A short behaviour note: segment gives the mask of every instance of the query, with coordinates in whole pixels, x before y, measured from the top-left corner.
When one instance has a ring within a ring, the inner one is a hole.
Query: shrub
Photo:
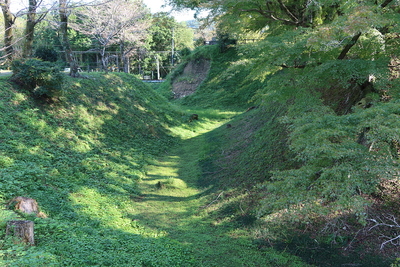
[[[55,62],[58,60],[58,55],[56,51],[54,49],[45,47],[40,47],[36,49],[35,53],[35,57],[44,61]]]
[[[60,96],[63,90],[62,86],[63,82],[63,75],[58,67],[52,63],[40,60],[41,59],[29,59],[25,61],[18,60],[13,61],[12,66],[13,75],[11,76],[12,81],[16,83],[31,92],[37,97],[52,98]]]

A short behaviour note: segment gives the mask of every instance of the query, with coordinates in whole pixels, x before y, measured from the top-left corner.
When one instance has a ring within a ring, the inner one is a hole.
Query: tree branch
[[[400,228],[400,226],[396,219],[397,218],[393,215],[389,215],[391,216],[385,216],[384,220],[385,219],[390,222],[387,223],[382,220],[383,219],[377,218],[380,220],[379,221],[375,219],[367,219],[370,221],[374,223],[374,225],[368,230],[370,231],[375,228],[384,226],[382,227],[396,228]],[[390,237],[383,235],[380,236],[383,237],[387,239],[387,240],[382,243],[380,247],[381,251],[385,246],[386,244],[390,243],[395,246],[399,246],[400,244],[399,242],[395,243],[393,242],[400,239],[400,235],[398,235],[394,237]]]
[[[283,65],[279,65],[280,67],[285,68],[295,68],[302,69],[306,67],[305,63],[304,65],[300,65],[288,66],[285,64],[281,64]]]
[[[254,8],[252,9],[240,9],[240,12],[254,12],[258,13],[264,17],[267,18],[271,19],[275,21],[280,21],[287,24],[293,25],[297,25],[299,23],[290,20],[277,17],[274,14],[275,12],[267,10],[262,10],[261,8],[257,9],[258,8]]]
[[[385,8],[388,4],[392,2],[394,0],[385,0],[384,3],[381,4],[380,7]]]
[[[298,24],[299,20],[298,19],[286,6],[282,1],[283,0],[278,0],[278,4],[279,3],[281,7],[290,18],[292,18],[294,24]]]
[[[342,60],[340,59],[344,59],[351,48],[355,45],[362,33],[360,32],[358,33],[352,37],[352,38],[349,42],[344,48],[340,54],[337,59]]]
[[[346,45],[340,54],[337,59],[342,60],[340,59],[344,59],[351,48],[355,45],[362,33],[363,32],[360,32],[358,33],[352,37],[351,41]],[[385,8],[388,4],[392,2],[394,0],[385,0],[380,6],[381,8]]]
[[[380,249],[382,250],[387,243],[392,243],[393,245],[397,245],[392,242],[400,238],[400,235],[396,236],[398,237],[391,238],[391,239],[386,241],[382,243]]]

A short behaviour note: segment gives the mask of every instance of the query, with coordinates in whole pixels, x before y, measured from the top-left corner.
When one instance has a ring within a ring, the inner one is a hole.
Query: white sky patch
[[[172,13],[170,14],[175,17],[175,19],[179,22],[191,20],[195,20],[194,16],[195,12],[191,10],[186,10],[179,12],[173,11],[175,12],[171,12],[172,8],[171,6],[167,6],[163,7],[165,5],[165,1],[163,0],[143,0],[144,4],[151,9],[151,13],[164,12]],[[22,9],[27,8],[28,4],[28,0],[13,0],[11,3],[11,9],[14,14]],[[54,1],[44,0],[45,3],[51,3]]]
[[[171,12],[171,6],[163,7],[165,4],[165,0],[143,0],[144,4],[149,7],[152,13],[163,12]],[[194,20],[194,16],[195,12],[191,10],[184,10],[186,11],[177,12],[175,11],[170,14],[175,17],[175,19],[179,22],[183,21]]]

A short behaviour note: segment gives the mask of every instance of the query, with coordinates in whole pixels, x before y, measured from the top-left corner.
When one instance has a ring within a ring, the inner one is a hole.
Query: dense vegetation
[[[328,261],[335,265],[353,262],[369,266],[388,265],[390,261],[379,262],[368,257],[382,253],[388,258],[395,259],[399,255],[394,251],[398,244],[397,223],[398,210],[399,130],[398,78],[397,58],[382,52],[382,57],[371,60],[366,54],[360,54],[364,45],[360,44],[353,47],[346,59],[323,58],[310,53],[304,60],[311,61],[317,56],[320,63],[298,66],[289,63],[305,54],[304,41],[309,41],[314,32],[296,30],[269,37],[257,43],[238,46],[223,53],[219,50],[205,47],[196,51],[193,56],[215,59],[208,78],[193,95],[178,101],[182,105],[208,107],[250,109],[243,118],[230,123],[225,132],[212,134],[211,140],[220,140],[221,145],[210,148],[210,156],[200,161],[206,172],[202,182],[211,183],[218,181],[220,188],[234,199],[240,199],[227,204],[227,210],[236,214],[236,219],[253,222],[258,217],[254,233],[269,246],[273,244],[294,251],[314,264],[323,266]],[[161,89],[165,93],[170,87],[165,84]],[[388,52],[395,47],[387,45]]]
[[[212,266],[218,262],[236,264],[248,261],[263,264],[267,262],[279,262],[284,266],[289,262],[297,260],[278,252],[258,251],[249,237],[244,236],[235,242],[231,242],[236,227],[210,226],[216,222],[205,213],[197,211],[210,202],[202,187],[197,188],[196,179],[202,175],[197,166],[198,157],[203,157],[207,151],[203,137],[175,153],[172,149],[175,144],[184,145],[186,140],[218,126],[236,113],[217,111],[199,111],[202,123],[188,123],[191,112],[173,106],[136,78],[127,74],[90,74],[87,79],[72,80],[66,76],[64,80],[62,95],[52,98],[39,96],[13,82],[6,76],[2,78],[2,116],[1,199],[5,204],[15,196],[24,196],[36,199],[44,216],[37,218],[13,212],[11,205],[1,211],[1,265],[6,266],[60,266],[64,265],[81,266],[200,266]],[[13,239],[4,237],[6,222],[14,217],[34,220],[36,246],[30,247],[13,243]],[[156,160],[168,150],[171,158],[166,161]],[[174,170],[178,167],[187,172],[182,177]],[[209,248],[204,248],[204,242],[217,243]],[[222,258],[228,254],[232,253],[229,261]],[[162,188],[157,189],[157,182],[162,183]]]
[[[194,94],[172,103],[129,74],[89,74],[87,79],[73,79],[65,77],[62,95],[51,98],[38,96],[3,77],[2,105],[3,109],[1,198],[5,202],[18,195],[35,197],[47,218],[29,218],[35,221],[37,246],[28,248],[14,244],[7,238],[2,241],[2,260],[5,266],[69,265],[136,266],[241,266],[247,262],[257,265],[274,266],[305,265],[289,253],[303,257],[304,261],[314,265],[363,264],[374,266],[388,266],[396,260],[395,244],[385,244],[385,261],[379,255],[380,246],[387,240],[379,237],[381,233],[394,238],[396,233],[384,229],[383,225],[368,231],[378,219],[390,225],[390,215],[397,216],[396,206],[398,158],[393,141],[398,133],[398,91],[395,79],[385,81],[385,91],[379,94],[377,84],[367,97],[372,105],[354,99],[353,107],[340,105],[340,96],[332,94],[325,95],[314,79],[323,65],[310,69],[291,69],[257,72],[252,66],[262,45],[254,44],[230,49],[222,54],[217,46],[201,47],[188,60],[206,57],[213,61],[208,77]],[[24,215],[3,209],[1,228],[11,218]],[[168,80],[156,89],[165,95],[172,88]],[[199,121],[188,122],[192,113],[199,114]],[[361,89],[353,89],[358,99]],[[179,77],[179,70],[170,77]],[[375,142],[372,150],[368,142]]]
[[[194,46],[194,30],[188,27],[186,22],[179,22],[170,14],[163,12],[151,14],[149,9],[142,0],[129,0],[97,1],[89,2],[60,0],[55,2],[29,1],[19,3],[1,0],[0,3],[3,15],[0,20],[4,30],[0,42],[0,54],[1,70],[10,69],[13,60],[33,58],[38,58],[48,61],[56,62],[62,69],[69,68],[72,76],[77,76],[79,70],[92,71],[120,71],[137,74],[144,76],[165,77],[172,67],[181,61],[182,56],[186,55]]]
[[[18,195],[30,196],[38,200],[43,211],[50,218],[44,219],[35,219],[38,246],[27,251],[20,247],[14,246],[6,240],[2,242],[2,259],[5,266],[36,266],[40,264],[71,265],[76,266],[124,264],[139,264],[152,261],[155,266],[159,261],[166,265],[170,262],[191,261],[190,257],[185,256],[185,248],[173,242],[161,241],[164,234],[146,229],[128,217],[130,199],[139,194],[137,183],[144,175],[143,167],[154,154],[160,153],[160,149],[173,141],[166,134],[164,128],[160,123],[175,120],[181,116],[170,109],[163,99],[154,94],[143,84],[132,76],[93,76],[89,79],[74,81],[66,80],[64,95],[58,101],[51,104],[45,104],[39,99],[32,99],[28,92],[17,90],[3,77],[2,84],[2,151],[1,160],[2,169],[1,196],[4,201]],[[130,256],[131,251],[147,251],[145,252]],[[165,249],[167,242],[171,248],[170,252]],[[7,217],[2,217],[2,228]],[[5,216],[9,213],[2,211]]]
[[[399,206],[400,111],[398,1],[291,1],[202,1],[170,0],[178,7],[211,8],[210,17],[216,21],[220,38],[219,45],[197,47],[169,76],[164,83],[149,86],[127,73],[84,73],[78,80],[64,75],[51,63],[38,60],[13,61],[13,76],[1,76],[1,109],[0,198],[5,207],[1,211],[0,229],[5,229],[7,221],[13,218],[28,219],[35,221],[36,245],[28,247],[16,243],[1,230],[1,265],[8,266],[307,266],[397,266],[399,261]],[[174,99],[175,81],[192,80],[185,72],[187,63],[211,61],[206,77],[191,95]],[[36,199],[43,213],[38,217],[15,212],[9,201],[17,195]],[[257,42],[244,44],[243,40],[247,30],[260,30]]]

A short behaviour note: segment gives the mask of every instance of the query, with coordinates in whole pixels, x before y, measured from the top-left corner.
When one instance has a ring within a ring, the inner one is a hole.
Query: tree
[[[244,0],[240,1],[232,0],[218,1],[196,0],[169,0],[169,3],[177,8],[188,8],[200,10],[207,9],[210,11],[210,16],[220,20],[222,16],[226,19],[234,21],[240,18],[247,17],[249,25],[252,29],[262,29],[267,25],[282,24],[294,27],[308,27],[318,25],[324,20],[334,17],[337,12],[337,3],[342,1],[328,1],[290,0]]]
[[[217,23],[220,31],[225,32],[240,29],[251,31],[267,30],[271,34],[279,34],[287,30],[302,28],[310,28],[322,31],[320,41],[324,39],[332,44],[336,42],[336,47],[341,46],[341,50],[335,58],[341,59],[345,58],[351,48],[358,42],[360,37],[372,28],[380,30],[388,30],[387,26],[393,25],[394,10],[388,10],[388,5],[396,6],[392,0],[372,1],[321,0],[317,1],[299,0],[243,0],[239,1],[233,0],[218,1],[198,0],[170,0],[167,2],[177,8],[188,8],[200,10],[205,9],[209,10],[209,15],[210,19]],[[391,22],[387,19],[392,17]],[[312,38],[314,41],[318,38]]]
[[[62,45],[64,49],[66,56],[66,58],[70,65],[70,76],[75,77],[79,76],[78,71],[78,65],[73,55],[70,45],[68,37],[68,23],[69,9],[68,5],[67,0],[59,0],[59,13],[60,23],[59,27],[60,33],[62,40]]]
[[[154,13],[152,20],[152,25],[149,30],[151,34],[151,50],[156,51],[171,51],[171,47],[173,35],[173,32],[178,25],[174,18],[165,12]]]
[[[121,59],[123,63],[123,71],[129,74],[130,70],[130,57],[135,54],[138,48],[139,47],[144,47],[148,36],[148,29],[151,23],[150,18],[150,12],[146,9],[142,9],[142,18],[139,19],[138,23],[136,23],[135,27],[127,27],[122,29],[118,39],[119,40],[119,44],[121,56]]]
[[[277,197],[276,201],[269,197],[265,202],[264,211],[268,212],[275,208],[276,203],[285,203],[285,207],[312,206],[315,212],[319,209],[347,208],[360,211],[364,208],[363,194],[371,194],[381,179],[397,178],[389,171],[398,168],[396,154],[391,151],[399,149],[392,144],[399,141],[398,129],[399,123],[390,119],[396,116],[395,103],[384,103],[384,96],[391,90],[399,92],[388,78],[388,64],[392,56],[399,53],[398,18],[399,4],[394,1],[337,1],[339,13],[336,18],[328,19],[323,14],[321,23],[312,27],[295,27],[282,23],[282,27],[286,31],[278,31],[278,27],[271,29],[269,36],[258,43],[248,47],[238,48],[241,53],[254,56],[252,78],[267,81],[258,94],[261,104],[266,97],[269,104],[272,98],[284,104],[288,111],[283,118],[288,127],[290,150],[294,152],[297,166],[291,169],[273,172],[273,182],[267,191]],[[329,1],[317,1],[322,4]],[[279,71],[279,75],[270,75]],[[364,102],[361,107],[356,105]]]
[[[369,39],[370,44],[376,42],[380,42],[384,43],[384,35],[388,33],[389,29],[393,29],[393,25],[399,23],[393,18],[396,9],[391,10],[386,7],[393,1],[386,1],[381,4],[366,1],[364,4],[355,4],[348,6],[343,6],[342,13],[340,17],[333,23],[328,23],[316,28],[314,32],[315,36],[311,38],[308,43],[310,47],[317,50],[322,48],[325,52],[339,49],[338,55],[336,58],[341,60],[348,58],[349,53],[352,48],[357,45],[361,38],[365,39]],[[378,52],[379,51],[371,51],[370,56],[376,57]],[[373,34],[370,32],[376,32]]]
[[[186,22],[180,22],[182,23],[178,23],[174,33],[175,41],[175,48],[178,50],[189,49],[193,49],[194,47],[194,31],[186,25]]]
[[[23,44],[22,57],[26,58],[32,56],[32,47],[34,38],[34,34],[35,26],[44,19],[50,10],[52,10],[52,6],[48,7],[45,7],[42,1],[34,0],[29,0],[29,5],[27,9],[24,8],[18,11],[16,15],[13,14],[10,9],[10,4],[11,4],[9,0],[1,0],[0,3],[3,13],[5,29],[4,39],[4,43],[6,54],[7,60],[12,60],[14,53],[14,25],[17,17],[21,17],[26,15],[26,24],[23,38],[20,40],[23,40]],[[42,9],[40,13],[37,13],[37,9],[42,6]]]
[[[5,33],[4,36],[4,43],[6,54],[6,56],[7,60],[12,61],[13,56],[14,52],[13,45],[13,29],[16,17],[11,11],[10,8],[10,0],[1,0],[0,3],[2,9],[4,20]]]
[[[130,73],[130,57],[134,54],[136,53],[138,47],[144,45],[146,34],[148,33],[143,30],[136,32],[130,32],[126,30],[122,32],[120,39],[119,46],[121,55],[121,59],[123,63],[123,71],[127,73]],[[142,25],[143,29],[146,28],[150,24],[143,23]]]
[[[27,18],[26,20],[25,35],[22,54],[22,57],[25,58],[32,56],[32,47],[34,39],[35,27],[36,25],[44,19],[50,10],[52,10],[52,7],[48,8],[44,8],[43,11],[38,14],[37,9],[41,6],[42,2],[42,0],[36,1],[38,0],[29,0],[29,5],[27,15],[26,13]]]
[[[180,51],[186,49],[192,49],[194,46],[194,33],[192,29],[188,27],[184,21],[180,23],[176,21],[174,17],[165,12],[160,12],[153,15],[152,24],[149,30],[151,34],[150,47],[153,52],[158,54],[159,59],[163,62],[163,65],[167,65],[171,64],[176,60],[176,56],[180,54],[174,51]],[[152,53],[151,57],[153,58],[156,56]]]
[[[258,93],[252,98],[266,110],[270,110],[271,103],[284,109],[277,117],[287,127],[281,134],[288,134],[287,140],[283,138],[290,148],[292,165],[271,172],[271,177],[265,184],[266,199],[260,212],[268,214],[281,214],[282,210],[308,212],[315,214],[343,210],[360,212],[356,216],[362,221],[365,215],[365,195],[372,194],[381,180],[388,179],[397,180],[399,141],[398,103],[389,99],[399,97],[399,82],[389,79],[388,66],[396,67],[399,61],[396,57],[399,53],[399,2],[387,0],[374,1],[370,0],[356,1],[327,0],[311,1],[278,0],[206,1],[190,1],[174,0],[176,7],[209,8],[217,26],[229,33],[240,27],[245,30],[256,31],[263,29],[267,35],[263,40],[250,45],[236,46],[237,53],[247,59],[233,62],[253,71],[244,80],[257,81]],[[265,156],[264,167],[272,162]]]
[[[97,42],[99,52],[100,52],[103,70],[107,71],[109,57],[106,54],[107,49],[112,45],[125,43],[129,40],[135,42],[133,36],[141,36],[147,27],[147,23],[145,22],[145,18],[148,13],[148,9],[144,5],[142,0],[132,0],[128,1],[122,0],[113,0],[109,1],[104,1],[101,5],[93,6],[85,6],[77,12],[77,19],[73,24],[73,28],[82,33],[90,36]],[[125,56],[127,48],[123,47]]]

